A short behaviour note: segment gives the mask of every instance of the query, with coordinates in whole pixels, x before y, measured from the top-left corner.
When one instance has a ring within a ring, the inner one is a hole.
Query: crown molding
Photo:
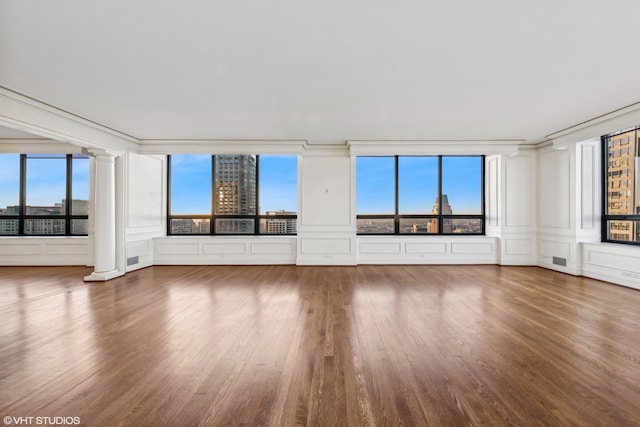
[[[595,138],[599,138],[604,135],[640,125],[640,102],[639,102],[589,120],[546,136],[552,140],[554,148],[566,148],[570,145],[583,141]]]
[[[525,140],[410,140],[348,140],[347,144],[352,155],[492,155],[496,154],[513,155],[517,154],[519,149],[519,145],[524,144]]]
[[[117,153],[137,149],[137,139],[81,117],[52,106],[6,88],[0,86],[0,125],[58,141],[68,143],[87,148],[97,148]]]
[[[83,148],[79,146],[49,139],[30,138],[32,139],[24,138],[17,139],[13,138],[0,138],[0,153],[18,153],[33,154],[37,153],[41,154],[50,153],[64,153],[68,154],[81,153],[83,152]]]
[[[138,153],[143,154],[300,154],[307,149],[308,145],[307,140],[233,140],[213,139],[193,140],[187,139],[183,140],[179,139],[148,139],[138,141]]]

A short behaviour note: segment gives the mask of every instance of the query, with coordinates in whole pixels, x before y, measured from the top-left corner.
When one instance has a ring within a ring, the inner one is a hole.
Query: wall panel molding
[[[223,237],[197,236],[191,237],[171,236],[153,238],[154,265],[244,265],[277,264],[296,264],[296,236],[227,236]]]
[[[9,266],[21,265],[30,266],[81,265],[87,265],[87,259],[89,239],[85,237],[2,237],[0,240],[0,265]]]

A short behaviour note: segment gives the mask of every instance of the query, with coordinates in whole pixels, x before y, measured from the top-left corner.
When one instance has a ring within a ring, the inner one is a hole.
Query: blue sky
[[[399,214],[431,214],[438,192],[438,182],[437,157],[412,156],[401,156],[399,160]],[[358,157],[356,167],[356,209],[358,214],[394,214],[394,157]],[[481,214],[481,157],[443,157],[443,194],[447,195],[454,214]]]
[[[171,202],[172,214],[211,214],[211,185],[212,163],[211,155],[173,155],[171,166]],[[297,212],[297,155],[260,155],[259,200],[260,213],[278,210]]]
[[[172,155],[172,190],[171,201],[173,214],[211,214],[211,155]],[[358,157],[356,169],[356,202],[358,214],[394,214],[394,157]],[[399,181],[400,188],[399,205],[401,214],[423,214],[431,212],[437,193],[437,157],[403,156],[398,159],[400,164]],[[297,155],[260,155],[260,213],[278,210],[297,211]],[[454,214],[480,213],[481,203],[481,157],[443,157],[443,194],[447,194]],[[29,159],[27,182],[29,205],[50,205],[61,202],[65,194],[65,162],[61,159]],[[0,207],[18,204],[19,168],[19,154],[0,154]],[[75,159],[73,165],[74,199],[88,199],[89,161]]]
[[[65,155],[39,155],[27,158],[27,204],[34,206],[52,206],[66,198],[66,162]],[[0,207],[14,206],[19,203],[20,154],[0,154]],[[89,162],[87,157],[73,159],[73,198],[88,200],[89,186]],[[57,158],[49,158],[53,156]]]

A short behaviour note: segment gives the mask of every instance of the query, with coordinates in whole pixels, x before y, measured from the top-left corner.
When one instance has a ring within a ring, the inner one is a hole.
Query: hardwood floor
[[[192,266],[188,267],[151,267],[105,283],[83,283],[81,278],[91,272],[81,267],[0,268],[0,417],[79,417],[82,425],[108,426],[353,425],[455,426],[543,425],[616,426],[640,424],[640,291],[532,267],[462,266],[376,266],[336,267],[252,266]]]

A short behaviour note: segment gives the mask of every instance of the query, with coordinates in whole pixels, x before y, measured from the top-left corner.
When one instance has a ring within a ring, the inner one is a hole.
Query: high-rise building
[[[215,215],[256,215],[256,193],[257,189],[256,170],[256,155],[246,155],[228,154],[228,155],[215,155],[214,171],[215,199]],[[242,219],[230,218],[228,219],[217,219],[216,224],[216,233],[252,233],[254,229],[254,223],[252,219]]]
[[[637,128],[620,134],[608,137],[607,142],[607,215],[631,215],[640,213],[640,186],[637,181],[639,171],[639,158],[635,155],[638,153],[640,137]],[[640,230],[636,221],[609,221],[609,236],[610,240],[629,241],[640,241]]]
[[[296,226],[296,218],[265,218],[265,228],[264,232],[267,234],[296,234],[297,229]],[[277,215],[296,215],[296,212],[280,210],[278,211],[267,211],[265,214],[274,216]]]
[[[448,196],[446,194],[442,194],[441,199],[436,197],[434,205],[432,209],[432,214],[439,215],[441,211],[443,215],[452,215],[452,210],[448,200]],[[434,217],[427,225],[427,233],[438,233],[438,219]],[[452,233],[451,219],[443,219],[443,233]],[[440,201],[442,205],[442,209],[440,206]]]

